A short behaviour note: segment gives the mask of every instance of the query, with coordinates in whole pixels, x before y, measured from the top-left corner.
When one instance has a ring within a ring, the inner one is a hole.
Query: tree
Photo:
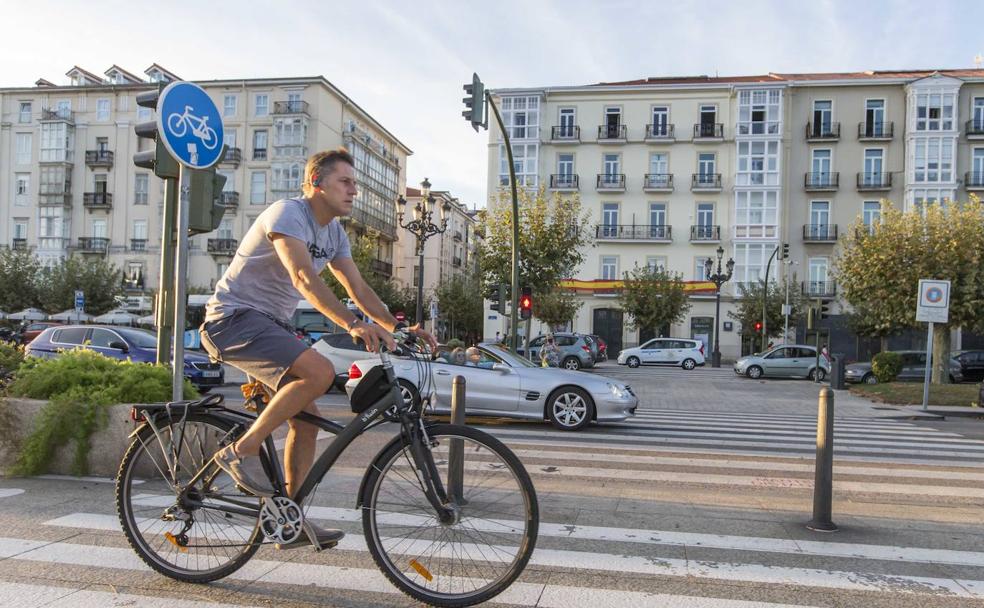
[[[57,264],[42,271],[38,294],[38,305],[48,313],[54,313],[73,308],[75,290],[82,290],[85,294],[85,308],[88,313],[96,315],[102,314],[116,307],[115,297],[123,295],[121,280],[122,274],[120,269],[103,259],[86,259],[81,256],[75,255],[63,259]]]
[[[633,329],[647,330],[654,332],[665,325],[676,323],[682,320],[691,307],[689,300],[684,289],[683,275],[679,273],[671,273],[663,268],[645,265],[624,273],[623,287],[619,295],[619,302],[624,311],[630,315],[629,326]]]
[[[475,273],[454,275],[450,280],[438,286],[435,291],[439,310],[448,323],[450,331],[449,337],[462,338],[481,335],[483,328],[483,319],[484,315],[480,276]]]
[[[405,305],[405,295],[392,278],[378,272],[373,267],[373,263],[378,257],[378,246],[379,234],[371,231],[359,236],[350,242],[352,258],[359,270],[362,277],[389,309],[395,311],[403,309]],[[333,274],[327,265],[321,274],[322,278],[339,300],[346,300],[349,296],[344,287]]]
[[[738,283],[739,296],[735,303],[735,310],[728,312],[729,317],[739,322],[744,333],[751,333],[756,323],[761,323],[763,315],[763,303],[764,281],[760,280],[755,282]],[[762,337],[763,348],[769,339],[782,336],[785,326],[785,318],[782,312],[782,307],[786,300],[786,282],[770,281],[766,305],[766,327],[767,335]],[[790,279],[789,299],[791,310],[789,322],[792,327],[798,324],[808,306],[807,302],[798,290],[791,288],[797,282],[794,274]]]
[[[919,279],[945,279],[951,281],[949,319],[947,324],[934,324],[932,382],[938,384],[949,382],[950,330],[956,327],[965,327],[976,332],[984,331],[984,317],[981,313],[981,304],[984,298],[984,207],[977,197],[972,196],[968,203],[931,204],[904,212],[894,208],[888,201],[882,201],[880,221],[869,228],[858,218],[835,260],[834,269],[842,295],[860,317],[858,324],[870,328],[872,335],[887,335],[905,329],[923,327],[915,318],[918,283]]]
[[[572,322],[579,309],[583,306],[583,302],[578,300],[576,295],[573,291],[557,287],[552,290],[534,294],[533,303],[533,315],[542,322],[556,331]]]
[[[0,249],[0,309],[9,312],[14,312],[37,305],[38,300],[38,291],[41,269],[41,265],[37,257],[26,250]]]

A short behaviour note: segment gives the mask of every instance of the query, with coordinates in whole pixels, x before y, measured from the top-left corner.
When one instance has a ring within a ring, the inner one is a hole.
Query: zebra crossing
[[[631,368],[625,365],[619,365],[613,361],[609,361],[592,368],[582,370],[582,371],[629,379],[634,378],[660,378],[713,380],[731,379],[737,377],[730,365],[725,365],[720,368],[712,368],[709,364],[690,370],[684,370],[678,366],[652,365],[641,366],[637,368]]]

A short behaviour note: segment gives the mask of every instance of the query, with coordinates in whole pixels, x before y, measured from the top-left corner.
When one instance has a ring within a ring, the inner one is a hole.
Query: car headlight
[[[630,393],[624,388],[612,383],[606,383],[613,397],[620,399],[626,398],[630,396]]]

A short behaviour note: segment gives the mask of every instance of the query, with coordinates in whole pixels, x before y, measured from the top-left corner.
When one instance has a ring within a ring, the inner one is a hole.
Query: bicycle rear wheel
[[[258,519],[261,499],[241,492],[229,476],[210,461],[217,450],[233,441],[242,430],[227,422],[201,414],[190,414],[183,425],[179,419],[159,424],[159,439],[148,426],[141,429],[125,454],[117,477],[116,494],[118,515],[128,542],[146,564],[161,574],[183,582],[203,583],[223,578],[241,567],[258,549],[262,540]],[[207,464],[210,472],[185,493],[189,482]],[[175,463],[173,476],[168,465],[169,461]],[[242,512],[256,511],[251,517]],[[229,508],[239,509],[240,513],[230,512]]]
[[[368,547],[376,563],[393,584],[414,599],[442,607],[468,606],[486,601],[505,590],[522,573],[534,549],[538,527],[538,506],[534,488],[527,472],[516,456],[498,440],[478,430],[456,425],[435,425],[428,428],[433,458],[443,485],[449,487],[449,461],[454,453],[453,442],[463,446],[461,500],[453,501],[459,511],[458,521],[443,525],[423,493],[423,485],[418,479],[408,444],[396,442],[378,456],[367,476],[362,499],[364,532]]]

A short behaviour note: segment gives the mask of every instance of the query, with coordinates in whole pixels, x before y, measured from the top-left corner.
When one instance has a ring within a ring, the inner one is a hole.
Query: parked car
[[[46,329],[50,327],[58,327],[63,325],[55,322],[42,322],[34,321],[32,322],[25,322],[16,333],[16,339],[19,344],[25,345],[33,340]]]
[[[432,407],[436,413],[450,413],[452,379],[459,374],[466,378],[466,413],[473,415],[487,415],[548,421],[561,430],[580,430],[593,420],[599,422],[620,421],[634,415],[639,401],[630,387],[606,377],[558,368],[542,368],[511,352],[501,344],[483,343],[478,346],[481,357],[476,365],[458,365],[448,362],[449,357],[441,356],[431,363],[432,379],[419,377],[424,366],[409,358],[394,358],[394,369],[406,400],[419,404],[422,386],[424,393],[437,395]],[[380,360],[376,358],[355,361],[350,368],[345,390],[350,397],[359,381]]]
[[[596,363],[606,361],[608,360],[607,349],[607,343],[601,336],[590,334],[590,338],[597,344],[598,348],[598,353],[595,361]]]
[[[60,325],[46,329],[26,346],[25,355],[46,358],[59,357],[60,351],[81,348],[94,351],[115,359],[146,363],[153,363],[156,359],[157,335],[152,331],[126,327],[91,325]],[[212,361],[206,356],[190,352],[184,352],[184,375],[202,393],[224,383],[224,371],[221,364]]]
[[[331,333],[322,335],[312,343],[312,348],[331,362],[336,372],[336,377],[332,385],[340,391],[344,391],[345,383],[348,379],[348,370],[355,361],[370,358],[374,355],[366,351],[365,345],[356,343],[349,333]],[[380,359],[376,358],[377,364]]]
[[[696,367],[705,365],[704,345],[701,341],[688,339],[666,338],[655,338],[638,347],[626,349],[620,352],[617,359],[618,365],[626,365],[631,368],[635,368],[645,364],[679,366],[689,371]]]
[[[815,379],[815,374],[819,374],[819,379],[823,380],[830,371],[829,363],[824,357],[820,357],[820,367],[817,371],[816,360],[816,350],[815,346],[793,344],[775,347],[763,353],[744,357],[734,363],[734,372],[739,375],[745,375],[753,379],[764,377],[787,377]]]
[[[902,356],[902,369],[897,378],[898,381],[925,381],[926,351],[893,351]],[[845,366],[845,382],[855,383],[877,384],[878,381],[873,372],[871,362],[859,362]],[[950,358],[950,382],[955,383],[963,382],[964,377],[960,361],[954,358]]]
[[[953,357],[960,363],[962,375],[964,381],[980,382],[984,381],[984,350],[968,350],[955,352]]]
[[[574,371],[584,368],[589,368],[593,367],[597,358],[598,345],[589,335],[575,333],[557,332],[552,335],[560,351],[559,356],[559,364],[562,368]],[[536,364],[540,363],[540,350],[545,341],[546,335],[540,335],[530,341],[530,353],[529,360]],[[519,349],[520,355],[524,354],[523,350]]]

